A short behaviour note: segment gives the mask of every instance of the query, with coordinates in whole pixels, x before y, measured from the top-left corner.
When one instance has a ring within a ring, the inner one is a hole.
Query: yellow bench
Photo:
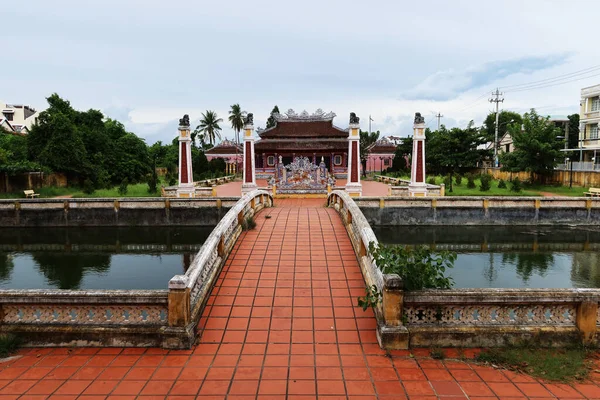
[[[585,193],[585,196],[592,197],[600,197],[600,188],[590,188],[588,192]]]
[[[26,198],[32,198],[32,199],[41,195],[35,193],[34,190],[24,190],[24,195],[25,193]]]

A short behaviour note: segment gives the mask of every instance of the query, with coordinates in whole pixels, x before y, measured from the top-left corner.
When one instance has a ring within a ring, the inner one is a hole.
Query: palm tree
[[[238,156],[239,136],[239,132],[243,129],[244,125],[244,113],[241,109],[239,103],[235,103],[237,104],[232,105],[229,114],[229,119],[231,126],[235,132],[236,136],[236,168],[238,163]]]
[[[196,135],[201,134],[205,139],[206,137],[211,145],[212,145],[216,142],[216,138],[222,139],[220,134],[221,128],[218,124],[224,120],[218,117],[216,111],[208,110],[202,114],[202,118],[200,120],[200,124],[196,128],[192,135],[192,140],[196,141],[195,140]]]

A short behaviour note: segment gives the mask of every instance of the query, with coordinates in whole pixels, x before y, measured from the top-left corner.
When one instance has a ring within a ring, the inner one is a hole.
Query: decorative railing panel
[[[327,193],[327,186],[335,186],[335,180],[329,173],[323,160],[317,165],[313,163],[306,157],[296,157],[293,162],[287,165],[283,165],[281,155],[275,171],[275,176],[268,182],[272,185],[275,185],[277,193],[291,194],[298,193]]]

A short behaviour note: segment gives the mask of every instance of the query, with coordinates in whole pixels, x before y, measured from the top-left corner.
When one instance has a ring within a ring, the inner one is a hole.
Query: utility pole
[[[498,159],[498,141],[499,119],[499,103],[504,101],[504,98],[500,99],[500,97],[504,94],[499,91],[498,87],[495,92],[492,92],[492,96],[496,97],[489,99],[489,102],[496,103],[496,112],[495,129],[494,152],[494,168],[498,168],[499,164]]]
[[[371,132],[371,121],[375,121],[371,118],[371,115],[369,115],[369,135]]]
[[[439,111],[437,115],[434,116],[438,119],[438,123],[437,128],[439,132],[440,126],[440,121],[442,117],[444,117]]]

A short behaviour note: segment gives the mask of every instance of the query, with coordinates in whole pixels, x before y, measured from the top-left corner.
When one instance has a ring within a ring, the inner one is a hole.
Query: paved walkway
[[[379,197],[388,196],[388,185],[380,182],[372,181],[362,181],[363,189],[363,196],[377,196]],[[230,196],[240,196],[242,183],[241,181],[231,182],[217,186],[217,196],[221,197]],[[267,180],[261,179],[257,179],[257,183],[258,187],[267,187],[268,185]],[[337,179],[336,185],[340,187],[345,186],[346,182],[346,179]]]
[[[428,358],[428,350],[403,351],[387,354],[376,344],[374,316],[355,306],[356,297],[364,293],[364,282],[342,221],[333,209],[324,209],[322,199],[304,200],[277,200],[276,207],[264,210],[257,216],[257,228],[242,235],[219,278],[200,323],[202,330],[198,345],[188,351],[167,351],[160,349],[85,348],[81,349],[22,349],[19,359],[0,365],[0,399],[177,399],[230,400],[389,399],[442,399],[553,398],[600,398],[600,379],[571,386],[540,383],[526,376],[451,360],[438,361]],[[471,357],[477,352],[469,349],[463,355]],[[448,350],[449,355],[458,356],[457,350]]]

